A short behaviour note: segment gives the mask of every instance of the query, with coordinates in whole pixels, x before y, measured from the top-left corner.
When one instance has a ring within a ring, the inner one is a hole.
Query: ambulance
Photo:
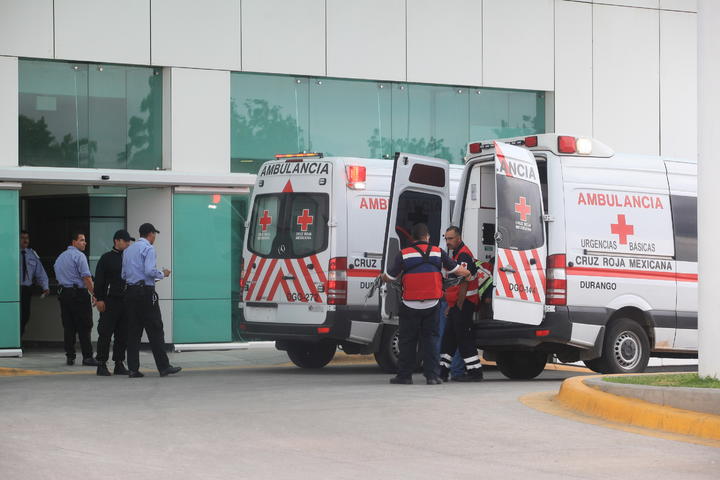
[[[380,272],[393,166],[390,160],[343,157],[326,157],[317,153],[279,155],[260,166],[252,195],[243,253],[244,264],[241,279],[244,319],[239,328],[250,338],[275,341],[277,349],[286,350],[292,362],[303,368],[321,368],[332,360],[338,347],[348,354],[374,354],[378,364],[386,371],[394,372],[398,365],[397,319],[381,322],[378,297],[368,299],[367,294]],[[449,215],[437,219],[434,212],[441,208],[439,201],[418,198],[402,206],[407,221],[396,223],[396,234],[407,240],[413,223],[428,222],[437,231],[449,221]],[[448,191],[455,192],[463,169],[462,164],[447,168]]]
[[[594,371],[605,373],[631,373],[644,371],[650,356],[684,358],[697,357],[697,162],[617,153],[597,140],[552,134],[469,143],[451,222],[461,228],[464,241],[481,261],[493,261],[493,289],[488,297],[490,314],[476,314],[477,344],[487,360],[496,361],[501,372],[509,378],[528,379],[540,375],[550,358],[565,362],[583,362]],[[400,154],[396,161],[391,194],[382,268],[386,270],[404,244],[394,227],[408,223],[406,199],[421,197],[438,207],[429,224],[436,239],[446,227],[450,200],[447,161]],[[381,310],[385,319],[397,316],[398,292],[385,290]]]

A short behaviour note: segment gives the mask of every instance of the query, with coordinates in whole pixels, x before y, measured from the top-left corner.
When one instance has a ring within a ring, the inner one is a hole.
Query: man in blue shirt
[[[20,273],[21,295],[21,338],[30,319],[32,290],[33,285],[39,285],[42,289],[42,295],[45,296],[49,293],[49,286],[48,277],[37,253],[31,248],[29,248],[30,242],[29,232],[22,230],[20,236]]]
[[[127,285],[125,300],[128,322],[128,335],[127,356],[129,372],[129,378],[137,378],[145,376],[139,371],[139,350],[143,329],[146,331],[157,368],[161,377],[180,372],[181,368],[170,365],[168,357],[165,351],[165,342],[163,324],[157,294],[155,290],[155,282],[170,276],[171,271],[167,269],[159,271],[156,266],[157,257],[153,246],[156,236],[159,232],[151,223],[145,223],[139,227],[140,239],[128,247],[123,254],[121,275]]]
[[[81,233],[72,233],[71,238],[71,244],[56,260],[54,265],[55,275],[58,282],[58,290],[61,309],[61,316],[64,333],[64,344],[68,365],[73,365],[75,360],[75,339],[77,334],[80,342],[83,358],[82,365],[97,366],[97,362],[93,357],[93,350],[91,340],[91,331],[93,326],[91,297],[94,293],[94,286],[87,259],[84,253],[87,244],[85,235]]]

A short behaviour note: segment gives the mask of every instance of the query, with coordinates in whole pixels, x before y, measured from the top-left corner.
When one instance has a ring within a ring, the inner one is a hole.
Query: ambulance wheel
[[[505,351],[497,353],[496,364],[501,373],[510,379],[523,380],[533,379],[542,373],[547,363],[547,354],[541,352],[531,351]]]
[[[650,344],[647,333],[637,322],[627,318],[619,318],[613,322],[607,331],[604,341],[602,357],[593,361],[599,373],[636,373],[643,372],[647,366],[650,354]]]
[[[399,346],[398,327],[393,325],[385,325],[379,349],[374,355],[376,362],[383,372],[388,373],[397,373],[399,358]]]
[[[325,342],[316,343],[304,342],[295,342],[288,345],[287,353],[291,361],[298,367],[312,369],[318,369],[327,365],[333,358],[336,352],[337,346],[335,343]]]

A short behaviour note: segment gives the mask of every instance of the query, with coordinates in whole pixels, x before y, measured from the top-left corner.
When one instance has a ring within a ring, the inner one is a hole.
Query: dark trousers
[[[91,342],[91,332],[93,324],[92,317],[92,307],[89,294],[86,289],[74,288],[63,288],[59,295],[61,311],[61,318],[64,331],[64,344],[66,355],[70,360],[76,358],[75,345],[75,338],[78,337],[80,342],[83,358],[91,358],[93,355],[93,350]]]
[[[441,362],[444,367],[449,368],[454,354],[458,349],[465,362],[466,369],[480,368],[480,362],[474,336],[473,327],[473,318],[475,306],[472,302],[465,300],[461,309],[454,305],[449,309],[448,320],[443,336],[441,346]]]
[[[21,286],[20,299],[21,303],[20,305],[21,327],[21,338],[24,334],[24,332],[29,321],[31,312],[31,308],[32,286]]]
[[[104,363],[108,361],[111,338],[114,337],[113,350],[113,362],[123,362],[125,359],[125,354],[127,347],[128,326],[125,303],[123,297],[107,297],[105,301],[106,310],[100,314],[98,325],[97,357],[98,362]]]
[[[439,360],[437,347],[438,325],[437,306],[425,309],[413,309],[401,304],[399,315],[399,360],[398,377],[410,378],[416,366],[416,354],[418,350],[418,341],[423,357],[423,370],[426,378],[437,377]]]
[[[153,287],[145,286],[128,286],[125,298],[125,302],[128,321],[128,333],[127,354],[129,371],[139,371],[139,352],[143,328],[147,334],[156,365],[159,371],[167,369],[170,364],[164,348],[165,343],[162,319],[157,295]]]

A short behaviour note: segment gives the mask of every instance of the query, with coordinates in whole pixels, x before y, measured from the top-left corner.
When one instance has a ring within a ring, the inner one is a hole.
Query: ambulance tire
[[[514,380],[527,380],[535,378],[542,373],[545,368],[547,361],[547,354],[535,351],[506,351],[497,353],[496,362],[498,368],[503,375]]]
[[[641,325],[628,318],[617,318],[607,330],[603,346],[603,353],[601,358],[592,361],[592,365],[598,368],[590,368],[600,373],[608,374],[621,373],[640,373],[646,369],[650,354],[650,343],[647,334]]]
[[[393,325],[385,325],[378,351],[373,354],[378,365],[383,372],[392,374],[397,372],[399,359],[398,336],[398,327]]]
[[[317,343],[305,342],[294,342],[288,345],[287,353],[291,361],[298,367],[309,369],[318,369],[324,367],[333,359],[337,349],[337,344],[330,342],[321,342]]]

